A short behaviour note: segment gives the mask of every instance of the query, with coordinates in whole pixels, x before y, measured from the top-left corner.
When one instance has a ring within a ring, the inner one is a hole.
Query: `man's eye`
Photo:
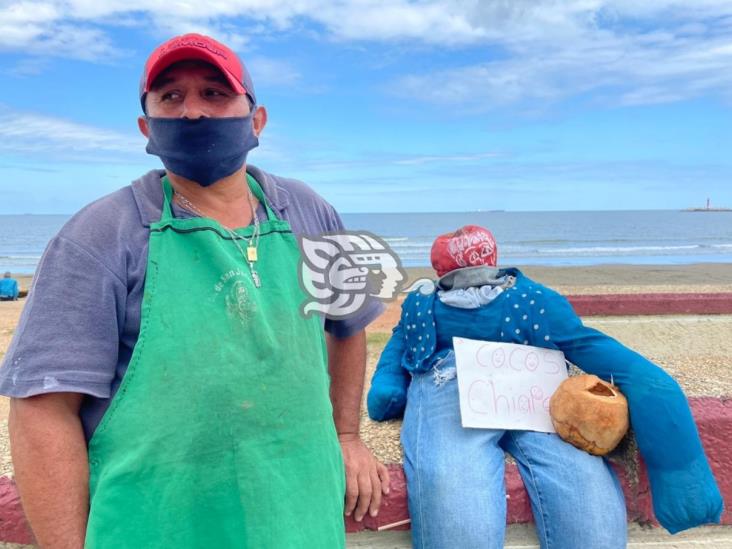
[[[205,93],[206,96],[215,98],[226,97],[228,94],[225,93],[220,90],[216,89],[207,89]]]
[[[166,101],[174,101],[179,99],[180,98],[180,94],[176,92],[167,92],[161,95],[161,101],[165,102]]]

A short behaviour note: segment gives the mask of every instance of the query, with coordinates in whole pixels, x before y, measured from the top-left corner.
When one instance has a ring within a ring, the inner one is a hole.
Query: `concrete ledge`
[[[732,502],[732,439],[732,399],[703,397],[690,399],[690,403],[705,450],[725,501]],[[401,464],[389,464],[391,477],[390,494],[384,501],[378,517],[366,517],[359,524],[349,517],[346,521],[347,532],[384,529],[393,530],[404,530],[409,529],[406,484]],[[33,540],[30,530],[23,514],[14,481],[7,477],[0,477],[0,542],[30,544]],[[637,468],[637,479],[633,472],[614,465],[623,486],[630,520],[643,524],[656,524],[653,515],[651,497],[646,473],[641,461],[636,454],[633,469]],[[507,503],[507,523],[532,523],[533,519],[528,496],[515,464],[507,464],[506,471]],[[732,525],[732,508],[728,505],[722,517],[722,524]]]
[[[708,458],[725,501],[732,502],[732,439],[732,399],[702,397],[690,399],[691,408]],[[392,463],[389,467],[391,476],[390,494],[384,502],[378,517],[366,517],[360,524],[349,518],[346,523],[347,532],[384,529],[393,530],[409,529],[406,490],[406,483],[401,465]],[[637,453],[630,467],[625,468],[613,462],[613,467],[621,482],[625,496],[629,520],[643,524],[658,525],[653,514],[650,490],[646,470]],[[505,476],[507,493],[507,524],[534,522],[528,496],[516,465],[507,463]],[[722,516],[722,524],[732,525],[732,509],[728,504]]]
[[[669,534],[664,530],[629,524],[627,549],[656,549],[660,548],[673,549],[732,549],[732,526],[715,526],[699,527],[674,535]],[[351,534],[347,535],[347,548],[352,549],[411,549],[412,545],[409,532],[365,532]],[[533,525],[514,524],[507,527],[503,547],[507,549],[541,549]]]
[[[649,294],[608,294],[567,296],[570,302],[579,316],[647,315],[714,314],[732,314],[732,293],[653,293]]]

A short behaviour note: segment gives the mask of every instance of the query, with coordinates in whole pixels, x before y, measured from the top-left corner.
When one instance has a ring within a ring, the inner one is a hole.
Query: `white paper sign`
[[[564,355],[561,351],[546,349],[525,345],[484,341],[455,337],[453,341],[455,351],[462,423],[463,427],[478,428],[492,428],[554,432],[549,413],[550,398],[562,381],[568,377]]]

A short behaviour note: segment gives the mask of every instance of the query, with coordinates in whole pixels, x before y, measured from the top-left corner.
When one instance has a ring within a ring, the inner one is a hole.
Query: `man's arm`
[[[83,395],[76,393],[51,393],[25,398],[12,398],[10,407],[9,428],[12,456],[15,472],[15,478],[25,513],[39,546],[45,549],[81,549],[84,544],[88,516],[89,496],[88,480],[89,476],[87,449],[79,414]]]
[[[376,515],[380,506],[382,493],[388,494],[389,476],[386,467],[377,460],[359,437],[361,403],[363,391],[366,361],[366,340],[365,329],[345,338],[339,338],[326,334],[331,381],[330,394],[333,407],[334,419],[343,454],[346,471],[346,491],[345,514],[349,515],[353,512],[355,520],[360,521],[367,512],[372,516]]]

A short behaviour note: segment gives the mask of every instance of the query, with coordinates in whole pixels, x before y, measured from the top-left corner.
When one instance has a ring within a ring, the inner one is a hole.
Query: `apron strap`
[[[164,197],[162,210],[161,215],[160,222],[167,222],[172,220],[173,218],[171,206],[173,192],[171,184],[166,174],[162,178],[162,182]]]
[[[264,205],[266,212],[268,221],[273,221],[278,219],[270,205],[269,201],[266,197],[261,186],[251,174],[247,173],[247,180],[250,190],[259,201]],[[163,175],[162,180],[164,198],[160,222],[170,221],[174,218],[171,206],[173,194],[173,189],[171,184],[167,175]]]

